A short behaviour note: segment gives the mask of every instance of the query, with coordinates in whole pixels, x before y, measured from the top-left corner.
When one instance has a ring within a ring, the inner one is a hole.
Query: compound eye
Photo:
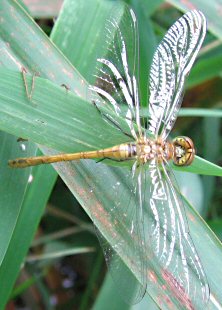
[[[183,137],[178,137],[173,140],[174,150],[174,156],[173,160],[175,165],[180,166],[186,166],[191,164],[194,158],[195,152],[195,150],[193,142],[190,138],[181,136]]]

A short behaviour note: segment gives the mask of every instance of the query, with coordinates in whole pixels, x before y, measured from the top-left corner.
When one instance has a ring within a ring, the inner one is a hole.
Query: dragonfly
[[[75,153],[14,159],[9,161],[9,166],[15,168],[22,168],[30,166],[83,159],[105,159],[123,162],[127,161],[132,162],[132,168],[124,175],[132,181],[127,195],[121,198],[122,192],[117,190],[115,198],[112,202],[112,221],[117,226],[122,226],[128,236],[127,241],[119,235],[114,234],[115,244],[109,244],[99,232],[98,236],[111,274],[117,286],[122,291],[125,299],[131,303],[137,303],[142,299],[150,283],[156,281],[155,273],[148,269],[147,260],[152,261],[159,265],[159,274],[164,284],[171,293],[171,297],[179,304],[181,309],[199,309],[205,307],[208,302],[210,292],[208,282],[198,254],[191,237],[181,195],[178,191],[178,187],[169,162],[177,166],[186,166],[191,164],[195,156],[195,149],[192,141],[189,137],[181,136],[171,140],[168,137],[177,118],[181,104],[185,80],[194,62],[203,42],[206,32],[206,19],[202,12],[197,10],[189,11],[174,23],[168,31],[154,53],[149,79],[149,90],[150,94],[148,110],[149,118],[142,117],[138,81],[138,39],[137,20],[133,10],[126,7],[123,16],[118,10],[108,19],[105,27],[104,36],[107,52],[105,56],[98,57],[95,75],[96,83],[89,88],[93,95],[93,103],[106,120],[127,135],[129,142],[103,149]],[[125,122],[128,132],[121,128],[120,118]],[[127,257],[127,267],[120,257]],[[120,185],[121,181],[115,184]],[[120,273],[124,270],[125,274]]]

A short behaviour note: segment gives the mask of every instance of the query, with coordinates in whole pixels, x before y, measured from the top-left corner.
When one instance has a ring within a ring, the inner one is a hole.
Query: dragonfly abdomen
[[[110,148],[105,149],[96,151],[97,153],[97,157],[100,158],[102,157],[107,158],[124,160],[132,158],[135,158],[137,155],[137,150],[136,143],[132,143],[126,143],[114,146]],[[88,152],[85,153],[86,157]]]
[[[118,159],[123,160],[134,157],[136,153],[136,143],[126,143],[104,149],[82,152],[66,154],[60,154],[49,156],[41,156],[26,158],[20,158],[13,160],[9,160],[8,165],[13,168],[21,168],[43,164],[47,164],[59,162],[64,161],[68,161],[84,159],[105,158]]]

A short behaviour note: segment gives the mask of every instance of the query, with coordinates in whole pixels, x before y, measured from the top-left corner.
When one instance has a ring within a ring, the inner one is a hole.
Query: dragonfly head
[[[175,165],[180,166],[186,166],[191,164],[194,158],[195,152],[195,150],[193,142],[191,139],[185,136],[178,136],[180,137],[176,137],[173,141],[174,152],[173,161]]]

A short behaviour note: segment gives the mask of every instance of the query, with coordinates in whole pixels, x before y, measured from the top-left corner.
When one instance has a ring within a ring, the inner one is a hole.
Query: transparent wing
[[[119,228],[123,225],[124,233],[125,234],[116,236],[114,244],[110,245],[100,233],[97,234],[99,238],[109,270],[120,294],[127,303],[131,304],[138,303],[144,296],[146,289],[146,255],[144,255],[144,246],[145,242],[144,238],[143,213],[141,212],[142,204],[139,205],[135,203],[141,201],[141,192],[137,185],[140,184],[141,174],[139,173],[136,177],[137,181],[135,182],[134,187],[131,191],[130,195],[124,200],[124,204],[120,205],[123,197],[121,191],[117,196],[117,200],[112,210],[114,219],[112,219]],[[122,261],[121,257],[127,257],[128,266]]]
[[[145,294],[147,281],[146,276],[146,265],[147,251],[145,250],[144,229],[142,206],[142,195],[141,186],[143,174],[141,170],[137,170],[132,182],[132,173],[127,168],[123,174],[122,168],[109,167],[100,163],[94,163],[88,160],[85,165],[88,167],[87,176],[89,183],[90,192],[94,194],[101,203],[101,207],[97,206],[92,206],[91,216],[97,228],[96,231],[110,272],[119,293],[128,304],[133,304],[139,302]],[[111,190],[107,189],[107,183],[111,188]],[[93,182],[90,182],[92,173]],[[99,225],[102,221],[103,225]],[[104,232],[104,224],[106,228]],[[129,185],[127,188],[125,184]]]
[[[157,259],[161,266],[162,276],[175,299],[186,309],[204,309],[209,298],[209,289],[207,280],[202,266],[188,229],[188,225],[184,208],[181,197],[176,190],[176,182],[172,172],[168,172],[170,168],[163,164],[159,168],[154,159],[149,165],[150,190],[148,194],[149,203],[152,213],[153,220],[152,224],[149,228],[150,243]]]
[[[101,99],[96,96],[92,99],[99,105],[104,105],[108,107],[118,115],[124,118],[130,128],[132,136],[136,139],[137,135],[132,122],[136,121],[138,126],[138,130],[141,134],[141,129],[139,115],[139,106],[138,87],[136,79],[138,63],[138,40],[136,16],[132,10],[125,6],[124,13],[117,5],[117,8],[113,10],[112,15],[107,22],[105,27],[104,46],[100,48],[100,55],[97,59],[97,66],[95,75],[96,79],[95,85],[90,87],[95,93],[100,95]],[[116,118],[113,122],[117,122]]]
[[[185,79],[189,72],[200,49],[206,33],[206,20],[203,14],[199,11],[194,10],[189,12],[184,15],[177,21],[173,24],[158,47],[154,55],[150,73],[150,93],[149,112],[150,118],[148,127],[151,134],[155,136],[162,136],[163,139],[166,139],[174,124],[180,108]]]

